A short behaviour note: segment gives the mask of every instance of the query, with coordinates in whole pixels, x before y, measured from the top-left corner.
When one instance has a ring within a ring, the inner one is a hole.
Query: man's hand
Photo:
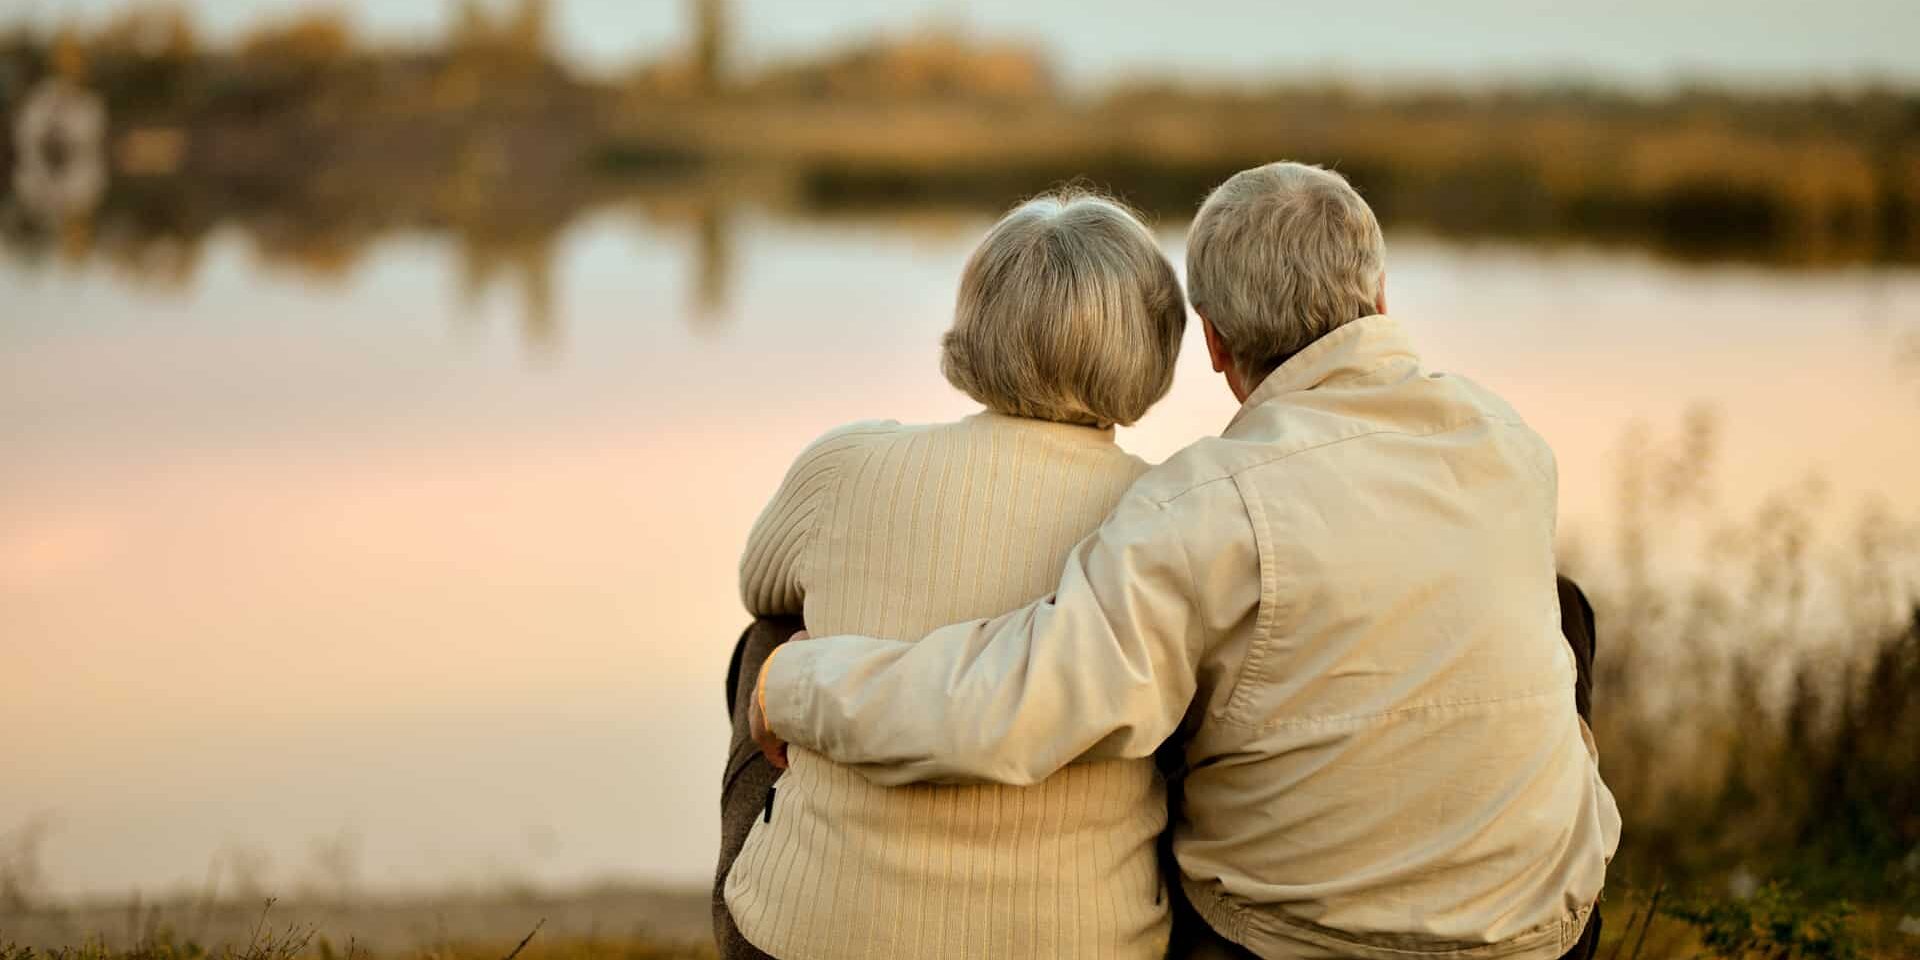
[[[788,766],[786,742],[780,739],[768,726],[764,710],[765,693],[764,688],[766,669],[773,659],[771,654],[762,664],[753,686],[753,693],[750,698],[748,723],[751,736],[759,746],[763,754],[775,768],[785,770]],[[803,641],[810,635],[803,630],[789,638],[788,643]],[[775,647],[774,655],[779,652]]]

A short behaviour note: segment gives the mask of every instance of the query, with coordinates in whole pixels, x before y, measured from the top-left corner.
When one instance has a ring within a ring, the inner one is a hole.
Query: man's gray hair
[[[1212,324],[1243,376],[1256,381],[1324,335],[1349,322],[1376,312],[1384,260],[1384,239],[1373,212],[1341,174],[1315,166],[1290,162],[1278,162],[1240,172],[1215,189],[1203,204],[1190,231],[1187,250],[1188,282],[1193,308]]]
[[[1061,422],[1104,426],[1133,424],[1170,389],[1187,315],[1177,275],[1142,222],[1120,202],[1091,193],[1068,190],[1041,196],[1018,205],[991,229],[963,268],[953,326],[943,339],[942,372],[953,385],[995,412]]]

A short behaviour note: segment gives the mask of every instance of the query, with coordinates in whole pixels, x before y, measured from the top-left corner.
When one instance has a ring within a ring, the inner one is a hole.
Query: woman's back
[[[727,880],[727,901],[747,939],[781,960],[875,957],[1161,956],[1165,947],[1167,917],[1152,844],[1166,820],[1162,786],[1149,760],[1073,765],[1036,787],[958,786],[880,787],[815,755],[795,749],[787,772]],[[865,422],[832,432],[804,453],[756,527],[742,565],[742,592],[752,613],[804,613],[810,631],[913,639],[947,623],[999,615],[1050,591],[1071,549],[1100,523],[1146,464],[1118,449],[1107,430],[985,413],[955,423],[913,427]]]

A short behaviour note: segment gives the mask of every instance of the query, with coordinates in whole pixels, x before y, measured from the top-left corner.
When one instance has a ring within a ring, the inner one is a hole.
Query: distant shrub
[[[1695,927],[1705,948],[1715,957],[1736,960],[1752,957],[1786,960],[1802,958],[1831,958],[1835,960],[1857,960],[1864,955],[1850,923],[1852,908],[1844,902],[1824,906],[1812,904],[1799,893],[1776,883],[1760,887],[1753,895],[1743,898],[1683,897],[1661,907],[1661,913]]]

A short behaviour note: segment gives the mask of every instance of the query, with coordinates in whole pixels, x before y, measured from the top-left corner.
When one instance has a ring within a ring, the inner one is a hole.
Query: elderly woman
[[[810,631],[909,638],[956,620],[991,616],[1047,594],[1072,547],[1097,527],[1147,465],[1115,445],[1113,427],[1139,419],[1169,389],[1186,319],[1177,275],[1139,220],[1113,200],[1067,193],[1024,202],[993,227],[964,267],[952,329],[943,339],[943,374],[987,409],[957,422],[918,426],[866,421],[830,431],[803,452],[751,533],[740,570],[743,599],[755,616],[802,614]],[[809,751],[795,750],[725,880],[725,901],[747,942],[781,960],[930,957],[1049,958],[1066,955],[1161,958],[1170,923],[1154,846],[1166,820],[1164,786],[1150,759],[1070,765],[1039,785],[885,785]]]

